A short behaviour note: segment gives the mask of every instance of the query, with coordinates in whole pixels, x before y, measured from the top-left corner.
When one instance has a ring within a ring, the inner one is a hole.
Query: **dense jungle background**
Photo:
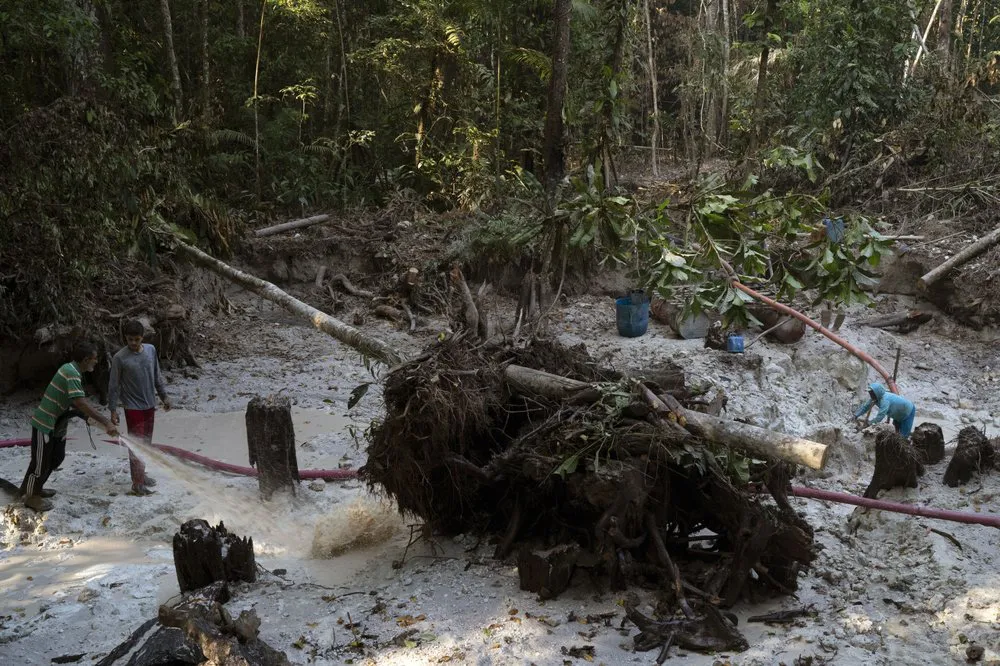
[[[893,230],[936,237],[995,226],[1000,101],[995,99],[1000,31],[998,8],[984,0],[901,2],[842,0],[643,0],[408,0],[404,1],[274,0],[215,3],[204,0],[40,0],[30,3],[5,1],[0,8],[0,335],[14,339],[48,324],[91,324],[110,314],[107,298],[161,266],[178,237],[225,258],[241,251],[246,230],[318,212],[335,212],[357,230],[387,219],[444,229],[435,263],[512,263],[541,278],[543,302],[570,272],[599,262],[633,272],[635,280],[668,296],[689,285],[686,303],[744,318],[746,302],[724,282],[699,279],[723,260],[787,298],[806,287],[820,298],[842,303],[860,300]],[[788,242],[820,228],[823,217],[847,219],[847,243],[817,235],[808,251]],[[982,304],[969,321],[982,326],[996,313]]]

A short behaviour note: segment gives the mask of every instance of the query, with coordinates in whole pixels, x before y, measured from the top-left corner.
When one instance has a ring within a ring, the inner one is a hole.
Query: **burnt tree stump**
[[[295,448],[294,430],[291,415],[290,402],[287,397],[270,395],[266,398],[256,396],[249,402],[246,413],[246,426],[250,465],[257,468],[259,488],[262,496],[265,500],[270,499],[275,491],[288,488],[294,494],[299,477]]]
[[[917,477],[925,472],[914,447],[898,433],[884,428],[876,435],[875,467],[872,479],[864,494],[865,498],[876,499],[879,491],[899,487],[917,487]]]
[[[942,430],[937,424],[929,423],[923,423],[914,430],[911,437],[912,444],[921,457],[921,461],[925,464],[934,464],[944,459],[944,438]]]
[[[211,527],[207,521],[200,519],[186,521],[172,539],[175,568],[180,591],[187,592],[200,589],[218,581],[239,582],[254,582],[256,578],[256,566],[252,538],[242,538],[228,532],[221,521],[217,527]]]
[[[538,594],[543,599],[555,598],[569,587],[579,554],[579,547],[574,544],[560,546],[544,552],[534,552],[527,546],[521,548],[518,554],[518,566],[520,589]]]
[[[983,433],[973,426],[968,426],[959,431],[957,448],[947,468],[943,479],[944,483],[950,487],[956,487],[969,481],[975,473],[989,468],[994,464],[996,456],[995,450]]]

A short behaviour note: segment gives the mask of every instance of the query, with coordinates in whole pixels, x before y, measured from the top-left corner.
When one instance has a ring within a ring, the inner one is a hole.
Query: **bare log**
[[[327,270],[327,266],[323,265],[317,270],[317,274],[315,280],[315,288],[322,288],[325,277]]]
[[[903,312],[871,318],[863,322],[866,326],[878,328],[889,328],[898,327],[901,333],[906,333],[914,330],[923,324],[929,322],[933,317],[933,313],[916,310],[911,310]]]
[[[309,227],[326,221],[330,219],[330,215],[326,214],[322,214],[307,218],[299,219],[268,227],[256,230],[255,237],[264,237],[279,234],[288,231]]]
[[[956,267],[960,266],[981,254],[1000,241],[1000,226],[991,232],[930,271],[921,277],[918,281],[918,289],[927,290],[930,286]]]
[[[262,297],[278,304],[290,311],[311,321],[314,327],[367,356],[391,366],[398,364],[401,360],[400,355],[385,343],[293,297],[271,283],[238,270],[192,246],[178,239],[176,247],[179,252],[193,261],[242,286]]]
[[[684,413],[687,420],[686,429],[701,438],[744,451],[749,454],[762,456],[799,464],[818,470],[825,466],[829,451],[827,446],[817,442],[698,412],[686,409]]]
[[[686,430],[703,439],[743,451],[750,454],[804,465],[812,469],[823,469],[828,455],[828,447],[820,443],[681,408],[683,412]],[[514,390],[555,399],[577,398],[592,390],[596,395],[596,388],[587,383],[516,365],[510,365],[505,368],[504,380]]]
[[[373,313],[374,315],[397,323],[403,321],[406,316],[403,311],[388,305],[380,305],[374,308]]]

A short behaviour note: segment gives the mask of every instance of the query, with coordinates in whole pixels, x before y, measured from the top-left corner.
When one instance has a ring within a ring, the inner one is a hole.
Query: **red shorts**
[[[124,409],[128,434],[140,437],[146,440],[151,440],[153,431],[155,410],[153,408],[144,410],[134,410]]]

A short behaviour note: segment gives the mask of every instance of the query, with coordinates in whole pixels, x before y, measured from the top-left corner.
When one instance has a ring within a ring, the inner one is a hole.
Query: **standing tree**
[[[572,0],[555,0],[553,15],[553,35],[551,51],[551,75],[549,83],[543,142],[543,153],[546,189],[551,193],[564,174],[565,170],[563,107],[566,98],[570,44],[570,26],[572,10]]]
[[[183,102],[180,74],[176,55],[174,47],[173,34],[173,30],[169,0],[160,0],[160,5],[163,22],[164,34],[164,42],[171,74],[172,89],[174,98],[175,117],[179,118],[182,112]]]

